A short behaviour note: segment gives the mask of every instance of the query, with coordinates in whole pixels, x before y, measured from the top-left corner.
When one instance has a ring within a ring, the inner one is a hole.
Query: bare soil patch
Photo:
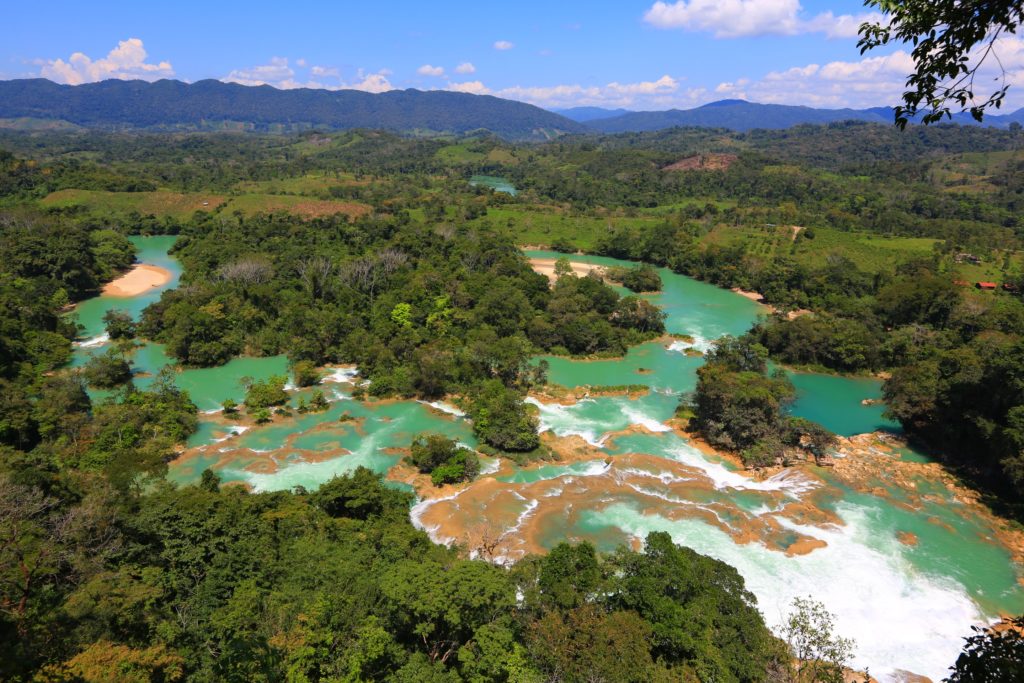
[[[680,171],[699,170],[712,171],[727,170],[731,165],[737,161],[738,156],[734,154],[730,154],[708,153],[709,154],[700,154],[687,157],[665,167],[661,170],[668,171]]]

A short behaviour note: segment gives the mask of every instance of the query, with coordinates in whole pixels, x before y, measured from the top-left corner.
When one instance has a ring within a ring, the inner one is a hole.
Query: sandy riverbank
[[[552,283],[556,282],[555,271],[555,266],[557,259],[551,258],[529,258],[531,266],[535,272],[547,276]],[[593,271],[603,275],[605,271],[605,267],[593,264],[571,261],[572,272],[579,277],[584,277]]]
[[[149,264],[137,264],[128,272],[104,286],[102,292],[103,296],[122,297],[133,297],[144,293],[155,287],[159,287],[166,284],[172,279],[173,275],[168,269]]]

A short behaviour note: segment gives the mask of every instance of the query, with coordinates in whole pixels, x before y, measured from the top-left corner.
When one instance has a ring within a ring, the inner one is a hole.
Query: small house
[[[976,282],[976,287],[980,290],[989,291],[993,291],[997,289],[997,284],[993,282],[982,282]]]

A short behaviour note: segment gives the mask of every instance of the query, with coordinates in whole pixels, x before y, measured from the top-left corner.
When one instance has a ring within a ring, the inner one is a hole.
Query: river
[[[700,351],[719,335],[744,333],[764,308],[741,296],[661,269],[664,291],[647,297],[666,311],[668,332],[691,337],[693,342],[651,343],[633,348],[624,359],[583,362],[549,356],[551,381],[565,386],[647,384],[653,389],[642,397],[588,397],[569,406],[530,399],[539,409],[546,442],[564,455],[564,461],[521,466],[484,458],[484,473],[468,486],[435,490],[400,465],[401,450],[421,431],[438,431],[473,447],[471,428],[452,406],[406,401],[355,401],[351,395],[360,378],[353,368],[329,368],[323,387],[331,408],[259,426],[231,422],[215,411],[226,398],[242,399],[241,376],[260,378],[287,372],[286,358],[240,358],[218,368],[181,370],[176,378],[205,414],[185,454],[171,465],[169,478],[183,485],[195,481],[207,466],[217,470],[225,482],[240,482],[258,491],[313,487],[360,465],[388,475],[395,485],[416,489],[421,498],[412,511],[413,521],[439,542],[459,542],[471,550],[490,545],[492,561],[509,561],[567,540],[589,540],[605,552],[659,530],[668,531],[676,541],[738,567],[770,625],[777,627],[795,597],[811,595],[837,614],[837,631],[856,640],[856,663],[885,678],[905,669],[940,680],[954,659],[971,624],[1024,610],[1024,594],[1008,550],[999,543],[990,522],[931,476],[924,457],[904,449],[875,449],[886,466],[858,484],[828,469],[787,470],[761,482],[750,478],[725,459],[706,453],[664,423],[672,416],[681,393],[692,390],[700,357],[685,353],[690,345]],[[791,375],[799,393],[792,412],[817,421],[844,436],[893,428],[877,405],[863,406],[861,400],[881,395],[878,381],[801,373]],[[170,268],[175,276],[166,287],[129,299],[100,296],[76,307],[86,343],[75,350],[75,366],[103,348],[101,317],[111,307],[137,313],[179,279],[181,267],[167,252],[175,238],[134,238],[140,261]],[[146,344],[133,355],[137,384],[144,387],[159,368],[171,362],[159,344]],[[574,260],[625,265],[612,259],[573,256]],[[293,405],[310,390],[292,391]],[[530,252],[530,256],[558,256],[547,252]]]

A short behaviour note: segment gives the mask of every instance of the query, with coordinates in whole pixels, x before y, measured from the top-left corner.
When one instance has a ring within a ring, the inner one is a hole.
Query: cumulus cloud
[[[644,21],[658,28],[708,32],[719,38],[731,38],[762,35],[794,35],[804,33],[822,33],[831,38],[848,38],[856,36],[859,26],[865,21],[879,21],[883,15],[876,13],[835,15],[829,11],[804,19],[800,0],[680,0],[670,3],[658,0],[644,13]]]
[[[514,43],[504,40],[498,40],[493,45],[494,49],[501,51],[511,50],[514,46]]]
[[[602,86],[585,86],[577,84],[563,84],[551,86],[536,86],[532,87],[516,86],[500,90],[494,93],[500,97],[519,100],[545,107],[567,107],[588,105],[614,107],[663,108],[696,104],[704,90],[699,88],[682,91],[677,80],[668,74],[656,80],[627,83],[612,82]]]
[[[448,89],[452,91],[480,95],[489,94],[491,91],[480,80],[466,82],[449,84]]]
[[[300,83],[294,82],[295,72],[290,66],[288,58],[283,57],[272,57],[268,64],[233,70],[222,80],[247,85],[272,85],[282,88],[290,88],[301,87]]]
[[[303,71],[303,75],[299,75],[286,57],[274,57],[266,64],[233,70],[221,80],[252,86],[268,85],[281,89],[307,88],[332,90],[353,89],[376,93],[394,89],[387,77],[391,73],[386,70],[368,74],[360,70],[353,82],[344,82],[338,68],[318,65],[314,65]],[[299,60],[294,63],[296,67],[303,67]]]
[[[910,55],[902,50],[889,55],[867,58],[857,61],[835,61],[823,65],[811,64],[770,72],[758,80],[741,80],[719,84],[715,89],[716,94],[723,97],[747,99],[763,103],[804,105],[817,107],[840,108],[848,107],[863,108],[895,103],[901,95],[906,77],[914,65]]]
[[[439,66],[433,66],[429,64],[424,64],[417,69],[417,73],[425,76],[440,77],[444,75],[444,68]]]
[[[313,76],[318,77],[340,78],[340,70],[335,67],[326,67],[317,65],[313,65],[310,70],[310,72]],[[304,66],[302,63],[300,66]]]
[[[120,79],[125,80],[138,79],[150,81],[174,77],[174,71],[170,63],[166,61],[151,63],[146,61],[148,56],[141,39],[130,38],[121,42],[104,57],[94,60],[81,52],[74,52],[67,61],[60,59],[40,61],[40,75],[56,82],[74,85],[108,79]]]
[[[760,79],[721,83],[715,89],[716,96],[741,98],[764,103],[791,104],[835,108],[863,108],[901,103],[907,77],[914,69],[913,57],[905,51],[899,50],[890,54],[869,57],[854,61],[836,61],[823,64],[814,63],[771,72]],[[1002,83],[1004,68],[1007,83],[1024,86],[1024,39],[1006,35],[995,42],[994,51],[998,61],[990,57],[981,68],[975,80],[975,91],[981,102]],[[1024,94],[1011,87],[1004,108],[1012,110],[1024,104]],[[972,57],[976,60],[982,55],[979,49]]]
[[[388,73],[385,69],[379,72],[368,74],[360,74],[360,80],[351,84],[341,86],[342,88],[360,90],[373,93],[379,93],[395,89],[387,77]]]
[[[470,74],[475,73],[476,67],[470,62],[464,62],[455,67],[455,72],[461,74]]]

